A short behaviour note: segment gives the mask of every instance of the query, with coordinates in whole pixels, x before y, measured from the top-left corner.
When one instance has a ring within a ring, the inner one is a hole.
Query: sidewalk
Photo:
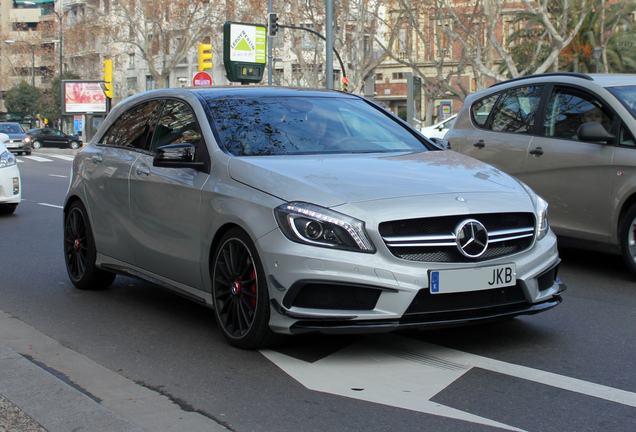
[[[195,412],[184,411],[166,396],[146,388],[120,375],[65,347],[23,322],[0,311],[0,432],[123,432],[134,431],[165,432],[174,431],[203,432],[220,432],[228,430],[214,420]]]

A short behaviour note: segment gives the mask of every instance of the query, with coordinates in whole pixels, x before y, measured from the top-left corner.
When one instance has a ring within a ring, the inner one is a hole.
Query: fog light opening
[[[19,194],[20,190],[19,178],[15,177],[14,179],[13,177],[13,194],[15,195]]]

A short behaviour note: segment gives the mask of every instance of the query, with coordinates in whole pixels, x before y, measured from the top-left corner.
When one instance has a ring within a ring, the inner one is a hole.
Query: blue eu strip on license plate
[[[435,271],[431,273],[431,287],[430,289],[432,293],[439,293],[439,271]]]

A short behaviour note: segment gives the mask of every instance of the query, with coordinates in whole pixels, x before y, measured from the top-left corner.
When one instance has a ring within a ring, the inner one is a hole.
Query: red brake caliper
[[[250,301],[253,307],[256,307],[256,273],[254,267],[251,273],[251,279],[255,281],[250,285],[249,289],[253,294],[254,292],[254,297],[250,297]]]

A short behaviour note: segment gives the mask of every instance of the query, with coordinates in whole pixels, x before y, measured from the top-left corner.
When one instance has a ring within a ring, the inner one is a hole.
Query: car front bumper
[[[270,325],[277,332],[295,334],[309,332],[338,333],[386,332],[401,328],[428,328],[456,326],[545,311],[559,304],[565,287],[558,277],[559,258],[556,246],[556,238],[552,233],[523,253],[475,264],[434,263],[414,262],[396,258],[383,248],[374,254],[338,251],[291,243],[276,230],[259,240],[258,245],[267,277],[272,310]],[[516,284],[508,287],[443,294],[430,294],[430,271],[457,268],[476,268],[512,262],[516,265]]]

